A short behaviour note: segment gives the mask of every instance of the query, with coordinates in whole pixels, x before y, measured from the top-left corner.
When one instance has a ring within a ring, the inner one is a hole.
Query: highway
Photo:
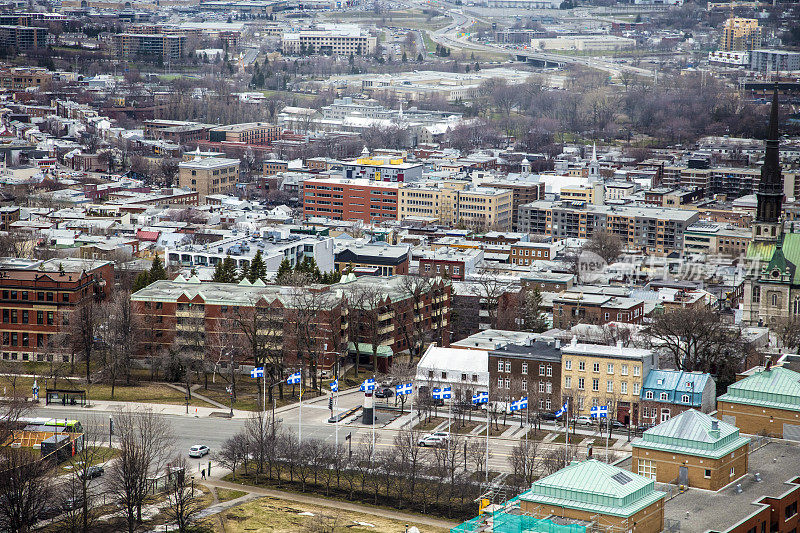
[[[444,3],[445,12],[452,20],[451,24],[430,33],[431,40],[449,48],[488,52],[496,54],[504,54],[515,59],[522,55],[535,60],[566,64],[578,65],[603,71],[614,77],[618,77],[624,72],[643,77],[655,77],[655,72],[651,70],[592,57],[581,57],[550,53],[546,52],[521,49],[511,49],[492,44],[477,43],[471,40],[465,35],[459,37],[458,33],[464,33],[477,21],[490,23],[491,19],[468,10],[468,8],[454,9],[448,9],[449,4]],[[423,3],[417,3],[417,7],[422,7]]]

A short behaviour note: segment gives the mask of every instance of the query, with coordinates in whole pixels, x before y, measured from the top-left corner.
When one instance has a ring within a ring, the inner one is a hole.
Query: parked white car
[[[450,437],[449,433],[445,432],[436,432],[427,435],[423,437],[417,442],[420,447],[434,446],[445,446],[447,443]]]
[[[210,449],[204,445],[195,445],[190,448],[189,453],[189,457],[195,457],[199,458],[204,456],[210,453]]]

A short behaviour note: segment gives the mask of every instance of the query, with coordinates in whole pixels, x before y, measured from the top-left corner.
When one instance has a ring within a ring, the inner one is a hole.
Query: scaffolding
[[[515,497],[502,504],[493,504],[490,511],[486,512],[451,529],[451,533],[587,533],[587,526],[572,524],[559,524],[549,519],[537,518],[529,513],[522,512],[519,505],[519,497]]]

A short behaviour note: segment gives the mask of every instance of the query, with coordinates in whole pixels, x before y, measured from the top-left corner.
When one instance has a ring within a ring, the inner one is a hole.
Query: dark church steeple
[[[779,114],[778,89],[776,84],[772,102],[765,153],[764,163],[761,169],[761,176],[757,194],[757,205],[756,220],[754,226],[754,238],[758,240],[776,240],[780,233],[779,229],[783,196],[783,182],[779,158],[779,135],[778,122]]]

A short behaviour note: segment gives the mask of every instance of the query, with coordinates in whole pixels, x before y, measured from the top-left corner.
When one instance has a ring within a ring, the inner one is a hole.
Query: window
[[[580,390],[584,390],[584,378],[578,378],[578,389]]]
[[[710,478],[711,476],[711,469],[705,469],[704,472],[704,478]]]
[[[545,383],[541,381],[539,383],[538,390],[539,388],[539,393],[545,393]]]
[[[22,323],[24,324],[28,324],[29,320],[29,311],[27,310],[23,310],[22,313]]]
[[[585,371],[585,361],[579,361],[579,370],[581,371]]]
[[[640,374],[641,368],[638,366],[634,366],[633,369],[633,375],[636,377],[640,376]]]
[[[10,314],[8,309],[3,309],[3,323],[8,323]]]
[[[645,399],[653,399],[653,391],[646,391],[645,395]]]
[[[18,321],[18,314],[17,310],[13,309],[11,311],[11,323],[17,323]]]
[[[539,376],[545,376],[545,365],[541,364],[539,366]]]
[[[607,364],[607,373],[609,374],[613,374],[614,372],[614,366],[612,363],[608,363],[610,364]]]
[[[546,409],[550,410],[552,408],[551,405],[551,399],[549,398],[547,398],[545,404]],[[541,400],[540,401],[541,403]]]
[[[598,373],[600,372],[600,363],[595,362],[594,364],[593,362],[593,372]]]
[[[628,393],[627,386],[627,382],[622,382],[621,385],[621,392],[622,394],[626,394]]]
[[[505,361],[505,372],[510,373],[511,371],[511,362],[507,361],[506,363]]]
[[[462,373],[461,378],[462,381],[467,381],[467,375],[466,373]]]
[[[638,383],[634,383],[633,386],[633,394],[638,396],[640,393],[640,384]]]
[[[594,378],[592,380],[592,391],[596,391],[595,392],[599,391],[599,379],[595,378]]]
[[[661,398],[659,399],[664,401],[668,400],[668,393],[664,392],[661,392],[659,397]]]
[[[503,361],[498,361],[498,372],[503,372],[504,366]]]
[[[48,297],[45,299],[49,302],[53,302],[54,300],[54,293],[52,292],[47,292],[46,295]]]
[[[570,387],[571,389],[571,377],[565,377],[565,388],[569,389]]]
[[[477,374],[472,374],[472,382],[477,382],[478,378]]]
[[[498,389],[502,389],[503,387],[503,379],[502,377],[498,377],[497,384]]]
[[[528,372],[528,363],[522,363],[522,367],[521,373],[523,374],[527,374]]]
[[[441,378],[444,379],[442,380],[447,379],[447,372],[443,371],[442,373],[441,371]]]
[[[504,385],[506,389],[510,389],[510,380],[509,378],[505,378],[504,381]]]
[[[682,403],[690,403],[690,397],[688,394],[684,394],[683,396],[682,394]]]
[[[428,373],[428,377],[432,379],[434,376],[434,372],[433,370],[429,370]]]
[[[565,359],[565,368],[566,370],[570,370],[572,369],[571,360],[567,359],[566,361]]]
[[[735,467],[731,467],[730,470],[730,477],[733,477],[735,474]]]
[[[609,393],[613,393],[614,391],[613,381],[611,380],[607,380],[607,387],[606,392]]]
[[[628,375],[628,365],[626,364],[622,364],[621,367],[621,375],[626,376]]]
[[[22,346],[27,347],[29,346],[29,333],[27,332],[23,332],[22,335]]]
[[[47,314],[47,325],[53,325],[54,323],[54,312],[52,311],[48,311]]]
[[[544,391],[548,394],[551,394],[552,392],[552,383],[548,381],[547,383],[546,381],[546,391]]]
[[[552,367],[551,365],[547,365],[546,370],[546,376],[548,377],[552,377]]]
[[[651,479],[656,479],[656,466],[655,462],[651,460],[639,459],[638,462],[638,474],[644,477]]]
[[[528,391],[527,380],[522,380],[521,385],[521,390],[523,391]]]
[[[788,505],[785,509],[785,520],[789,520],[792,517],[797,514],[798,504],[797,502],[793,502],[792,504]]]
[[[63,293],[62,294],[62,302],[69,302],[69,293],[65,293],[67,292]]]

